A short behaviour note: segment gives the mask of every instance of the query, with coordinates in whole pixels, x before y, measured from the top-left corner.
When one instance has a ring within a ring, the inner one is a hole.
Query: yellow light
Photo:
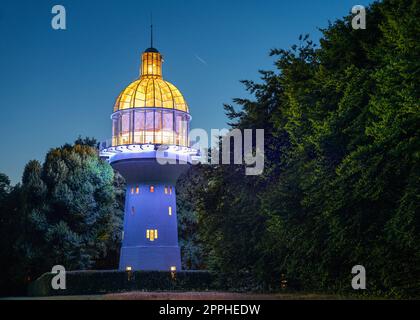
[[[173,110],[166,110],[162,108],[153,110],[138,108],[134,110],[130,109],[120,111],[112,116],[113,134],[113,142],[114,146],[134,143],[145,144],[149,143],[156,144],[174,144],[184,146],[189,146],[188,133],[188,121],[191,119],[187,113],[179,113]]]
[[[126,271],[132,271],[132,267],[131,266],[127,266],[126,269]]]
[[[154,191],[154,186],[150,186],[150,192],[153,193]]]
[[[162,62],[160,56],[154,65],[150,64],[148,56],[144,54],[142,60],[141,77],[127,86],[120,94],[117,99],[114,107],[114,111],[135,108],[147,107],[168,108],[188,112],[188,106],[180,91],[173,84],[162,79],[161,66]],[[158,52],[153,54],[161,56]]]
[[[172,207],[170,206],[169,205],[168,210],[169,216],[173,215],[172,214]]]
[[[176,270],[176,266],[171,266],[170,270],[173,272],[177,271]]]
[[[153,241],[158,238],[158,231],[156,229],[152,230],[148,229],[147,231],[146,229],[146,238],[150,240],[151,241]]]
[[[136,194],[139,194],[139,187],[137,185],[136,190]]]
[[[181,92],[170,82],[163,80],[162,75],[162,66],[163,60],[162,55],[158,52],[149,52],[142,53],[141,77],[129,84],[119,95],[114,106],[114,112],[126,110],[125,112],[116,114],[113,120],[113,127],[112,146],[149,143],[158,144],[172,144],[184,146],[189,146],[187,126],[179,123],[178,114],[176,111],[189,112],[188,106]],[[155,125],[150,128],[146,128],[142,123],[147,125],[150,121],[139,116],[137,112],[145,108],[161,108],[162,110],[155,111],[152,120],[161,118],[160,125]],[[182,121],[190,121],[186,119],[182,118]],[[171,111],[171,115],[167,114]]]

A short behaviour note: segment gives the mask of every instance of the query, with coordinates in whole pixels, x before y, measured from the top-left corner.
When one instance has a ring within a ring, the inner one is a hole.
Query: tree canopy
[[[420,183],[419,96],[420,49],[419,30],[420,3],[412,0],[391,0],[372,4],[367,11],[367,30],[354,30],[351,26],[351,15],[336,21],[323,30],[319,47],[306,36],[300,36],[298,44],[287,50],[274,48],[270,53],[275,59],[275,71],[261,71],[261,82],[242,81],[254,99],[235,99],[235,105],[224,106],[232,128],[245,129],[265,128],[265,170],[262,176],[245,176],[242,166],[226,165],[208,168],[204,172],[206,183],[198,192],[198,230],[207,254],[206,263],[215,270],[250,272],[267,287],[278,287],[283,274],[293,286],[309,290],[351,290],[352,266],[360,264],[366,268],[369,294],[384,293],[394,296],[418,295],[420,286],[420,244],[419,187]]]
[[[8,179],[0,175],[0,198],[9,191],[6,203],[0,201],[2,222],[0,226],[2,273],[1,281],[13,283],[15,287],[22,285],[43,273],[51,270],[53,265],[62,265],[68,270],[74,270],[96,268],[116,268],[122,230],[124,183],[122,177],[115,173],[108,163],[99,159],[94,141],[90,139],[78,139],[74,145],[67,144],[62,147],[53,149],[47,153],[44,163],[33,160],[26,165],[22,177],[22,184],[11,188]]]

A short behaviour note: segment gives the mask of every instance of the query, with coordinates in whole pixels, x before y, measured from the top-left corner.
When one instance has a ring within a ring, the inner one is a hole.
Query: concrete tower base
[[[121,247],[121,253],[119,269],[125,271],[128,265],[134,270],[152,270],[167,271],[174,267],[178,270],[181,270],[180,248],[177,246],[170,247],[170,246],[133,246],[129,247]]]

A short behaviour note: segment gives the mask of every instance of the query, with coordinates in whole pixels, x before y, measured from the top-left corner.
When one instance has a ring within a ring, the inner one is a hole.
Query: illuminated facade
[[[178,244],[175,186],[177,178],[191,165],[191,157],[196,153],[189,148],[188,131],[191,118],[187,104],[179,90],[174,85],[162,79],[162,55],[152,46],[143,53],[139,79],[127,86],[119,95],[114,106],[114,112],[111,116],[112,122],[112,140],[110,144],[101,145],[100,155],[108,160],[111,165],[125,177],[127,185],[126,193],[123,240],[120,257],[119,270],[163,270],[172,271],[181,269],[180,250]],[[164,160],[172,163],[161,164]]]

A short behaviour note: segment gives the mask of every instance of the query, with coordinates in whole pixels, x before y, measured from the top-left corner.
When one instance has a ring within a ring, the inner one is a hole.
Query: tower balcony
[[[185,147],[189,147],[188,134],[191,117],[187,112],[170,109],[151,107],[145,108],[132,108],[116,111],[111,115],[112,123],[112,146],[128,145],[133,144],[142,144],[175,145]]]

